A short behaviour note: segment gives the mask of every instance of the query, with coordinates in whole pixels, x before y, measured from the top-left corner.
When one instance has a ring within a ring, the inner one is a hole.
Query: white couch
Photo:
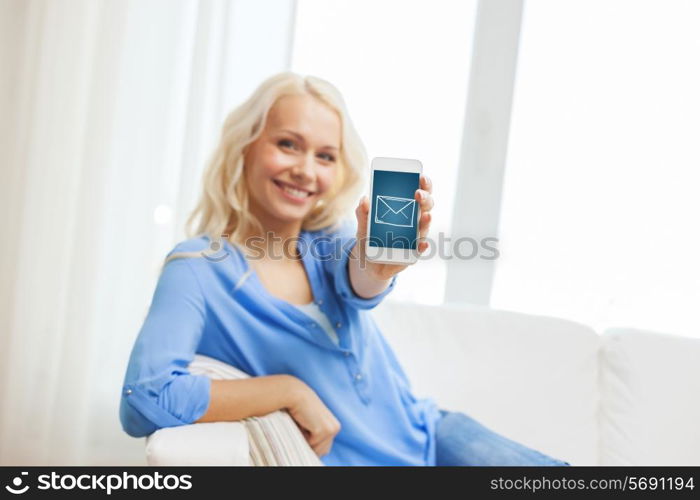
[[[405,368],[417,397],[432,396],[442,408],[465,412],[492,429],[526,445],[576,465],[700,465],[700,340],[631,329],[611,329],[600,335],[587,326],[565,320],[469,306],[428,306],[384,301],[372,313]],[[145,440],[148,465],[214,464],[225,465],[249,465],[246,433],[240,422],[222,422],[161,429]]]

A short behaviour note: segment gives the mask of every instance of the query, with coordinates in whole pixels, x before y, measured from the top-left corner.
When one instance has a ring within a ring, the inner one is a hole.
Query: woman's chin
[[[300,200],[290,201],[286,199],[277,199],[270,205],[274,206],[274,210],[280,217],[285,219],[296,218],[303,218],[312,210],[317,200],[317,196],[312,196],[305,200]]]
[[[304,220],[313,209],[320,197],[315,194],[302,202],[292,201],[283,198],[275,197],[271,197],[267,199],[267,203],[263,202],[259,203],[261,207],[267,207],[268,214],[281,222],[290,224],[299,223]]]
[[[295,207],[290,209],[289,207],[279,207],[274,211],[274,215],[279,221],[292,224],[296,222],[301,223],[310,211],[310,206],[308,207]]]

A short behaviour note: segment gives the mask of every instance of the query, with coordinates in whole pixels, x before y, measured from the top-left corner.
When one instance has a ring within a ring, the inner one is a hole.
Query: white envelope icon
[[[375,214],[375,223],[393,225],[391,226],[413,227],[414,221],[415,199],[378,195],[376,199]]]

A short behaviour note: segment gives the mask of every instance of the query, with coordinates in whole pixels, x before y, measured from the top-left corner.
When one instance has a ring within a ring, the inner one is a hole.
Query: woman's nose
[[[309,180],[313,179],[314,173],[314,160],[313,156],[307,155],[300,159],[293,167],[291,171],[293,177],[298,179]]]

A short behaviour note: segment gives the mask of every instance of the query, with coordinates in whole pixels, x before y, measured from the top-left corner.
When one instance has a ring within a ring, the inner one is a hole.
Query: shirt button
[[[360,380],[362,379],[362,374],[359,373],[355,375],[355,379],[359,381]]]
[[[337,322],[336,324],[336,328],[340,328],[342,326],[340,322]]]
[[[320,298],[317,302],[318,305],[321,305],[323,302],[322,298],[321,300]]]
[[[128,395],[132,394],[132,390],[130,389],[128,389],[124,392],[126,392],[126,395]]]

